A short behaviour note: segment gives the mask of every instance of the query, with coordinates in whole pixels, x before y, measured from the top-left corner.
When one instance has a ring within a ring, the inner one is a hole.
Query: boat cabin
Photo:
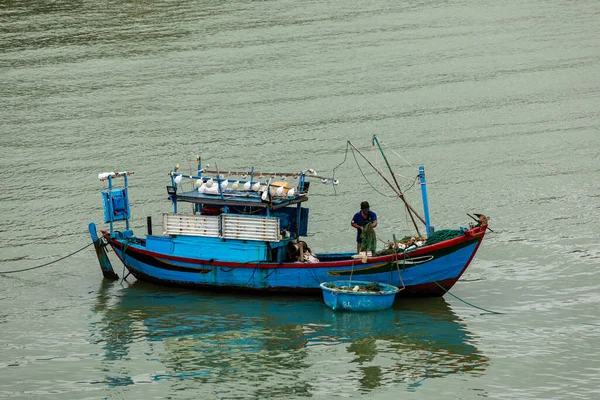
[[[231,182],[222,176],[213,177],[184,175],[175,171],[171,173],[172,185],[166,187],[174,208],[173,213],[162,215],[162,236],[148,235],[146,239],[146,250],[180,255],[184,254],[190,257],[242,263],[249,262],[284,262],[307,261],[306,257],[311,255],[305,243],[299,238],[307,235],[309,209],[301,206],[308,198],[308,191],[310,184],[303,173],[296,174],[297,186],[293,188],[286,180],[261,182],[252,180]],[[193,190],[182,191],[182,180],[187,178],[193,180]],[[191,203],[190,213],[181,213],[182,203]]]

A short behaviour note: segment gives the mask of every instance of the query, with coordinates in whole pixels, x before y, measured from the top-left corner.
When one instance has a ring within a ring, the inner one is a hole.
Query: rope
[[[345,163],[347,158],[348,150],[350,146],[349,143],[347,143],[344,160],[339,164],[335,167],[333,168],[332,175],[332,179],[335,179],[335,173],[337,168],[338,168]],[[337,194],[336,189],[336,185],[332,185],[334,189],[334,193]]]
[[[57,262],[63,260],[80,252],[90,246],[94,244],[94,242],[92,242],[78,250],[68,255],[53,261],[34,267],[27,268],[18,270],[6,271],[0,271],[0,274],[7,274],[20,272],[41,268]]]
[[[414,168],[414,165],[413,165],[403,157],[390,147],[384,142],[381,142],[381,144],[385,146],[385,147],[389,149],[396,155],[404,161],[410,166]]]
[[[398,260],[398,254],[396,251],[394,254],[395,257],[394,257],[397,269],[399,279],[402,284],[402,288],[399,290],[401,291],[405,289],[405,285],[402,278],[402,273],[400,272]],[[404,272],[406,270],[405,261],[405,257],[403,260],[403,265],[404,267],[402,272]]]
[[[353,149],[352,150],[352,154],[354,158],[358,168],[361,174],[366,181],[373,190],[382,196],[390,198],[396,197],[397,196],[393,196],[387,195],[383,193],[376,189],[365,175],[361,168],[359,162],[358,164],[358,159],[357,159]]]
[[[274,273],[278,270],[281,264],[280,262],[276,267],[272,268],[272,271],[265,275],[265,278],[268,278]]]
[[[220,267],[219,268],[221,271],[226,272],[230,272],[242,266],[243,265],[251,263],[253,261],[248,261],[240,263],[239,264],[235,266],[230,268]]]
[[[352,154],[354,158],[360,173],[372,189],[379,194],[385,197],[392,198],[396,196],[394,196],[386,195],[375,188],[371,183],[362,170],[354,152],[354,149],[352,149]],[[347,143],[344,160],[334,168],[333,167],[332,179],[335,178],[335,172],[337,168],[338,168],[346,162],[347,158],[348,150],[351,149],[349,143]],[[334,193],[335,191],[335,184],[334,187]]]
[[[418,174],[417,176],[412,182],[412,184],[402,191],[405,193],[412,189],[418,180],[419,176]]]
[[[259,262],[258,262],[256,267],[253,270],[251,276],[248,280],[245,285],[247,285],[252,281],[253,281],[255,273],[258,270],[261,263]]]
[[[122,278],[120,283],[122,284],[126,279],[129,275],[129,272],[126,277],[125,275],[126,264],[125,257],[127,256],[126,253],[127,250],[130,246],[132,242],[132,241],[129,240],[129,238],[125,238],[125,243],[123,243],[123,251],[122,249],[123,257],[123,265]]]
[[[314,270],[314,268],[310,268],[309,271],[316,283],[318,284],[322,283],[321,282],[320,278],[319,280],[317,273]]]
[[[488,313],[500,315],[504,313],[494,311],[477,306],[464,300],[456,295],[455,295],[448,290],[446,289],[442,286],[422,269],[416,262],[413,266],[416,266],[423,275],[430,279],[430,281],[434,283],[443,290],[444,290],[445,293],[449,294],[460,301],[470,306]],[[411,257],[407,256],[406,252],[404,252],[404,256],[409,258]]]

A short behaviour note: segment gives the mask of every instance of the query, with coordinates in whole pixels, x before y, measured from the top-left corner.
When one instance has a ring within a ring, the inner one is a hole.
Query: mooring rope
[[[94,244],[94,242],[92,242],[78,250],[74,252],[56,260],[37,266],[18,270],[6,271],[0,271],[0,274],[7,274],[21,272],[27,271],[44,267],[63,260],[76,254],[80,252],[90,246]]]
[[[422,274],[428,278],[439,287],[446,293],[449,294],[460,301],[470,306],[483,311],[493,314],[499,315],[504,313],[494,311],[480,307],[469,302],[452,293],[441,285],[421,268],[417,263],[412,264],[417,267]],[[405,259],[407,257],[412,260],[410,256],[409,257],[405,251],[404,254]]]
[[[122,254],[123,265],[122,278],[120,282],[122,284],[130,274],[128,270],[127,276],[126,274],[125,276],[126,264],[125,257],[127,256],[126,252],[131,245],[132,243],[136,245],[135,241],[131,240],[129,239],[131,238],[125,238],[124,237],[125,241],[123,244]]]

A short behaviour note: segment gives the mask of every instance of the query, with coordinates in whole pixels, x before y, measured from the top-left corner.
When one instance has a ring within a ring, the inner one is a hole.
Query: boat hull
[[[403,288],[398,296],[443,296],[457,281],[469,265],[480,245],[485,233],[485,225],[468,230],[463,236],[426,246],[404,253],[370,257],[365,260],[351,258],[349,253],[345,260],[327,261],[327,254],[318,255],[323,261],[315,263],[289,262],[280,263],[262,262],[223,262],[213,259],[208,260],[146,250],[144,241],[125,237],[108,237],[108,242],[128,270],[136,279],[164,285],[213,290],[321,294],[320,283],[328,281],[346,279],[384,283]]]

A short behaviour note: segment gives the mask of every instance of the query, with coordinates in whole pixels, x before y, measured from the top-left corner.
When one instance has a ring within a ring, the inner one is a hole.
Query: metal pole
[[[433,228],[430,224],[430,217],[429,213],[428,200],[426,186],[426,181],[424,169],[424,166],[419,166],[419,175],[421,187],[422,198],[426,228],[427,235],[428,239],[433,233]]]
[[[108,189],[107,193],[108,209],[110,221],[110,232],[112,236],[113,230],[113,224],[114,214],[112,198],[112,177],[110,174],[108,177]]]
[[[126,209],[125,208],[126,216],[126,229],[129,230],[129,223],[130,211],[128,193],[128,177],[126,172],[123,177],[124,179],[124,198]]]

